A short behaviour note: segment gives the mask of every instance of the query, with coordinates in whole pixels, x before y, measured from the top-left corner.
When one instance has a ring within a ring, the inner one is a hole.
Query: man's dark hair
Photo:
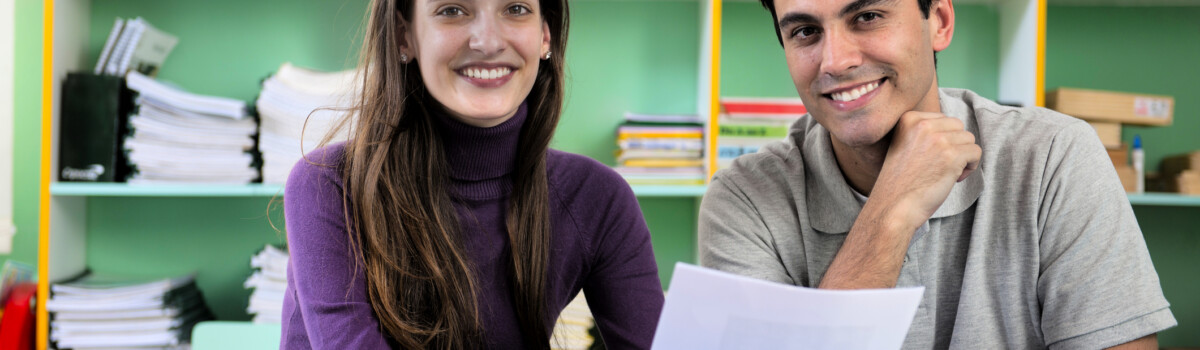
[[[771,15],[772,22],[775,28],[775,31],[782,47],[782,35],[778,23],[776,11],[774,5],[774,0],[760,0],[764,8],[768,9]],[[936,0],[917,0],[918,4],[923,15],[928,20],[932,3]]]

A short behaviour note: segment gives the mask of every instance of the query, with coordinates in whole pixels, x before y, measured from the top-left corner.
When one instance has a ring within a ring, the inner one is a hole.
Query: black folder
[[[116,76],[97,75],[89,73],[69,73],[62,87],[62,102],[59,123],[59,161],[58,174],[59,181],[90,182],[123,182],[128,169],[125,162],[121,143],[126,132],[125,120],[131,106],[130,94],[125,88],[123,78]]]

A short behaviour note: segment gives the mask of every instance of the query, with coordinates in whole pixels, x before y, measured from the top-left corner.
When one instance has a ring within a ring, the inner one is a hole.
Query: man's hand
[[[940,114],[909,111],[902,115],[893,133],[893,139],[868,201],[864,206],[846,239],[820,283],[819,288],[836,289],[889,288],[895,286],[910,241],[914,233],[943,203],[956,182],[965,179],[978,165],[983,150],[975,143],[975,136],[967,131],[961,121]]]
[[[946,199],[954,184],[966,178],[977,168],[982,151],[975,141],[974,135],[967,131],[960,120],[937,113],[911,112],[902,115],[893,133],[893,138],[882,168],[871,193],[870,200],[901,209],[910,209],[899,218],[914,230],[927,220]]]

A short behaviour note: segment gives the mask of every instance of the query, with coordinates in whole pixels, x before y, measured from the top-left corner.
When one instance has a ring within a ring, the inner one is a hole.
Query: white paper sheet
[[[687,349],[900,349],[924,292],[924,287],[889,289],[837,291],[806,288],[765,281],[682,263],[677,263],[651,349],[664,350]]]

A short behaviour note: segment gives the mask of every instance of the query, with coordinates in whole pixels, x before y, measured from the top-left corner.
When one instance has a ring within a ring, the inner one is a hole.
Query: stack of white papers
[[[263,159],[263,183],[281,184],[285,182],[291,169],[303,156],[317,147],[331,131],[338,127],[350,115],[349,108],[353,106],[360,85],[356,79],[356,72],[351,70],[331,73],[321,72],[296,67],[285,62],[274,75],[264,81],[256,106],[262,121],[262,132],[260,138],[260,148]],[[346,141],[350,123],[331,138],[330,142]]]
[[[256,180],[259,174],[254,164],[253,152],[258,125],[253,118],[249,118],[244,102],[228,98],[197,95],[159,82],[136,72],[130,72],[126,78],[128,87],[137,93],[135,113],[129,117],[129,126],[132,131],[123,143],[128,161],[135,170],[127,181],[133,184],[160,183],[219,183],[242,184]]]
[[[594,325],[594,320],[584,295],[582,292],[567,305],[561,313],[554,327],[551,340],[551,348],[557,350],[591,349],[594,339],[589,332]]]
[[[868,290],[820,290],[764,281],[677,262],[651,349],[840,349],[889,350],[901,348],[924,291],[924,287]]]
[[[46,302],[46,308],[52,314],[50,339],[58,349],[119,348],[149,348],[172,349],[185,348],[190,336],[192,327],[198,322],[213,319],[192,276],[145,281],[145,280],[100,276],[92,274],[72,283],[51,285],[52,298]]]
[[[253,273],[244,283],[245,288],[253,290],[250,297],[246,313],[253,315],[253,323],[281,323],[282,306],[287,284],[286,271],[289,257],[288,253],[268,244],[261,252],[251,258],[251,267],[255,269]]]

